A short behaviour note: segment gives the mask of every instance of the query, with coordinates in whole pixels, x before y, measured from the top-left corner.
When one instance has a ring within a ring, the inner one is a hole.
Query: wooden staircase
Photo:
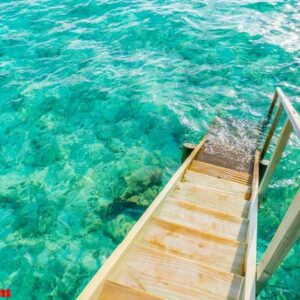
[[[252,150],[253,159],[248,160],[253,166],[247,166],[246,170],[253,170],[249,173],[232,168],[225,168],[218,163],[214,164],[209,153],[209,164],[205,159],[205,148],[209,135],[207,135],[183,164],[110,258],[77,299],[126,300],[143,299],[147,300],[162,299],[178,300],[213,299],[251,299],[246,296],[246,289],[251,289],[253,273],[248,265],[255,264],[256,253],[254,248],[254,256],[249,254],[248,244],[256,240],[256,218],[258,174],[258,159],[254,159],[255,154]],[[248,270],[248,278],[244,278]]]

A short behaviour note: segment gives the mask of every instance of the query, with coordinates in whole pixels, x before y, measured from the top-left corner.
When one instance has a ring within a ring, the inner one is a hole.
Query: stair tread
[[[179,183],[171,193],[170,197],[175,199],[182,200],[196,204],[206,207],[214,209],[218,209],[222,211],[226,212],[242,217],[247,217],[249,210],[250,202],[240,198],[233,194],[224,193],[216,190],[211,190],[203,188],[195,184],[187,182],[182,182],[184,183]]]
[[[190,170],[201,173],[218,178],[232,181],[238,183],[247,185],[251,185],[251,183],[252,175],[246,172],[242,172],[227,168],[226,168],[212,164],[207,163],[197,160],[193,160],[193,161],[190,167]]]
[[[192,228],[218,235],[222,235],[223,237],[244,242],[246,238],[247,227],[248,223],[248,219],[241,218],[218,211],[209,209],[187,202],[174,199],[171,201],[165,201],[164,205],[162,206],[158,215],[159,218],[182,225],[191,224]]]
[[[201,299],[236,299],[239,295],[243,281],[243,277],[233,274],[216,270],[193,261],[173,255],[138,244],[135,244],[128,253],[118,271],[112,275],[112,280],[124,285],[128,286],[165,299],[177,300],[181,299],[196,300],[201,294]]]
[[[239,194],[250,194],[251,192],[251,188],[247,185],[242,184],[223,179],[222,179],[207,175],[196,172],[189,169],[190,170],[187,170],[184,177],[184,181],[186,181],[191,182],[209,187],[220,189],[226,191],[233,192]]]
[[[140,290],[132,288],[132,287],[125,286],[116,282],[110,281],[111,280],[106,280],[100,295],[99,300],[142,300],[140,299],[147,300],[161,300],[163,299],[146,293]]]
[[[243,275],[243,266],[244,258],[247,246],[245,244],[230,240],[225,239],[180,225],[162,220],[164,219],[153,218],[143,238],[142,243],[165,252],[169,252],[198,262],[224,271],[234,273],[239,275]]]

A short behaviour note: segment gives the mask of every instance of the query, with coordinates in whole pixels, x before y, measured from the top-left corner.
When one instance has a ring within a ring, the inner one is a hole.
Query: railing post
[[[278,94],[277,89],[274,94],[273,99],[268,112],[268,116],[269,118],[272,114],[275,107],[276,103],[278,99]]]
[[[259,198],[261,199],[263,196],[267,188],[272,176],[275,169],[280,159],[286,145],[289,139],[290,135],[292,131],[292,127],[291,122],[287,119],[281,131],[281,133],[277,142],[277,144],[270,160],[269,164],[263,177],[259,188]]]
[[[286,213],[271,242],[268,247],[261,260],[257,268],[257,275],[256,294],[258,295],[273,274],[279,266],[291,249],[300,236],[300,188]]]
[[[182,151],[181,162],[182,164],[192,152],[195,148],[197,145],[189,143],[184,143],[182,147]]]
[[[273,97],[271,104],[269,108],[269,110],[266,117],[263,122],[261,128],[261,132],[265,132],[264,131],[270,119],[276,104],[278,99],[279,95],[277,91],[278,90],[276,90]]]
[[[271,141],[275,131],[280,119],[283,109],[283,105],[280,103],[276,114],[271,127],[266,138],[264,145],[261,152],[261,159],[263,159],[268,149],[269,145]]]

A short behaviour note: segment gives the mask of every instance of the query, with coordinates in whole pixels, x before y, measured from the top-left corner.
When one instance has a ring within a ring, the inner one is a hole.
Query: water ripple
[[[245,117],[251,120],[261,119],[265,115],[274,86],[281,85],[299,109],[300,88],[299,55],[300,6],[297,1],[267,0],[230,0],[174,1],[148,0],[129,2],[125,0],[67,0],[60,3],[53,0],[22,0],[0,2],[0,122],[0,222],[0,278],[1,288],[11,288],[14,299],[69,299],[75,297],[106,259],[176,169],[180,159],[180,145],[185,141],[198,141],[216,115]],[[259,253],[264,250],[299,184],[299,143],[293,136],[285,154],[286,161],[278,168],[267,202],[263,204],[260,212]],[[260,298],[295,299],[300,294],[298,282],[300,261],[298,243]]]

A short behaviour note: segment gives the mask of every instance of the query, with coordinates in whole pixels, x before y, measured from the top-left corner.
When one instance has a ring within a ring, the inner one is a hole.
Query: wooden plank
[[[154,218],[149,225],[148,229],[145,234],[141,243],[148,245],[149,247],[158,249],[164,252],[168,252],[197,261],[203,265],[207,265],[217,269],[241,275],[243,275],[243,267],[246,249],[246,245],[238,242],[222,238],[183,226],[175,223],[167,222],[161,219]]]
[[[189,300],[202,299],[237,299],[240,293],[243,277],[229,273],[216,270],[207,266],[203,266],[199,263],[160,251],[136,244],[128,254],[118,271],[111,275],[111,279],[121,284],[138,289],[165,299],[180,300],[185,299]]]
[[[291,134],[292,130],[292,126],[290,121],[288,120],[287,119],[281,131],[281,133],[276,145],[275,149],[273,153],[268,166],[260,184],[259,191],[259,197],[262,198],[267,188],[273,174],[280,159]]]
[[[264,145],[261,152],[261,159],[263,159],[268,149],[269,145],[271,141],[275,131],[278,125],[280,118],[282,114],[283,109],[283,105],[281,103],[278,108],[277,112],[271,126],[266,138]]]
[[[276,89],[279,96],[279,98],[284,107],[290,121],[292,125],[294,131],[297,137],[300,139],[300,116],[292,105],[289,99],[288,99],[280,88],[278,88]]]
[[[173,198],[184,201],[199,205],[205,207],[231,214],[240,217],[247,218],[249,209],[250,202],[243,199],[240,199],[235,195],[230,194],[218,191],[219,190],[206,189],[192,183],[186,182],[182,183],[178,183],[176,187],[170,195],[169,198]]]
[[[202,185],[222,190],[234,192],[236,193],[249,194],[251,193],[251,188],[247,185],[237,183],[227,180],[221,179],[214,177],[202,174],[189,170],[185,173],[184,180],[185,181],[187,181]]]
[[[273,112],[278,99],[278,94],[277,90],[276,90],[273,97],[269,110],[267,115],[270,119],[270,115],[271,116]]]
[[[118,283],[107,280],[106,280],[100,295],[99,300],[152,300],[162,300],[162,298],[159,298],[155,296],[150,295],[142,291],[125,286]]]
[[[259,161],[260,155],[259,151],[256,151],[254,166],[253,178],[252,185],[252,195],[250,201],[251,205],[249,215],[249,224],[247,236],[247,241],[248,247],[246,256],[245,261],[245,275],[243,295],[244,300],[255,300],[256,280],[256,264],[257,242],[257,225],[258,203],[258,195],[259,173]]]
[[[238,217],[222,213],[221,212],[208,209],[186,202],[182,201],[175,201],[175,200],[171,202],[166,202],[162,207],[158,216],[156,216],[160,218],[170,222],[175,223],[179,225],[191,224],[191,228],[192,228],[216,235],[223,236],[223,237],[244,242],[246,237],[248,221],[247,219],[238,218]]]
[[[220,197],[220,199],[224,201],[229,200],[237,201],[249,200],[251,196],[249,193],[245,194],[246,193],[238,193],[226,190],[226,191],[218,189],[214,187],[208,187],[202,184],[198,183],[197,184],[192,182],[186,181],[181,181],[183,182],[178,182],[174,190],[172,191],[176,192],[180,190],[185,191],[183,190],[189,186],[189,187],[193,187],[198,194],[199,192],[199,197],[203,196],[206,190],[209,193],[215,193],[216,197]]]
[[[192,161],[201,148],[205,142],[205,136],[191,154],[180,167],[172,177],[168,183],[155,199],[138,221],[133,227],[127,235],[125,239],[118,246],[113,253],[88,284],[79,296],[77,300],[97,300],[103,286],[104,282],[107,277],[114,269],[116,267],[128,250],[130,246],[137,238],[139,234],[141,234],[147,223],[152,215],[157,209],[165,198],[170,192],[176,186],[177,182],[181,180],[185,173],[185,171],[190,165]]]
[[[193,160],[193,161],[190,167],[190,170],[197,172],[203,173],[204,174],[222,179],[223,179],[242,184],[249,185],[251,184],[252,175],[248,173],[234,170],[218,166],[211,164],[205,163],[198,160]]]
[[[257,293],[259,293],[279,266],[289,252],[300,236],[300,188],[295,197],[287,211],[275,234],[262,258],[257,268]]]

